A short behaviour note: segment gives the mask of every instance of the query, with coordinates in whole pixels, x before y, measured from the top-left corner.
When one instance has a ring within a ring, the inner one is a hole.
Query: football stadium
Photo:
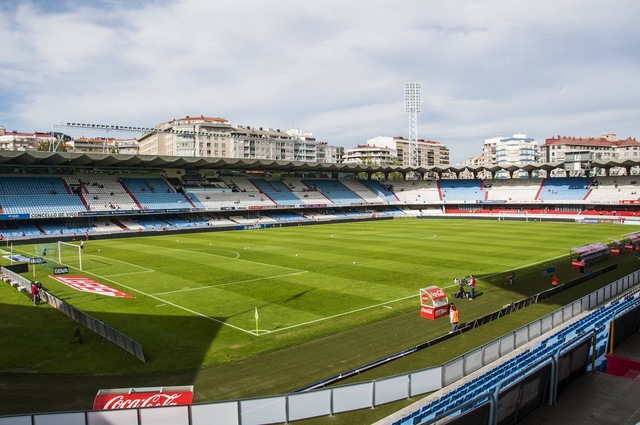
[[[590,382],[611,394],[634,395],[639,373],[638,334],[640,319],[640,218],[637,164],[601,163],[599,174],[576,176],[558,171],[560,164],[527,165],[530,178],[486,179],[478,177],[479,169],[308,163],[291,161],[231,160],[133,155],[14,152],[0,152],[0,247],[2,251],[2,335],[0,424],[239,424],[481,424],[542,423],[547,413]],[[608,418],[617,423],[639,418],[618,405]],[[601,423],[595,406],[582,410]],[[626,171],[612,176],[612,168]]]

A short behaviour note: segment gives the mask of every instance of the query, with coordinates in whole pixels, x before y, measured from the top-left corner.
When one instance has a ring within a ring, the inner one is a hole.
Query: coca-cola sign
[[[119,390],[100,390],[95,398],[93,408],[95,410],[109,410],[134,408],[157,407],[191,404],[193,400],[193,394],[192,387],[186,387],[192,389],[184,391],[185,387],[179,387],[181,391],[173,391],[168,388],[164,388],[158,391],[148,391],[136,392],[131,389]]]

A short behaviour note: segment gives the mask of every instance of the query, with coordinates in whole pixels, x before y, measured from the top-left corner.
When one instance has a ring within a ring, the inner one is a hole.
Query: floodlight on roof
[[[421,110],[421,85],[417,82],[404,83],[405,108],[405,112],[409,113],[409,150],[410,166],[416,167],[419,166],[419,158],[417,142],[417,115]]]

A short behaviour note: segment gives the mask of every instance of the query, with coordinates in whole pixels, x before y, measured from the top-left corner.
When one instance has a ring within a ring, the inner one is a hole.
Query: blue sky
[[[480,153],[484,138],[524,132],[540,144],[553,135],[594,137],[610,131],[620,138],[639,137],[640,33],[637,29],[640,4],[637,0],[586,1],[582,0],[323,0],[309,1],[275,0],[97,0],[5,0],[0,3],[0,123],[10,131],[50,131],[59,123],[80,122],[147,127],[175,118],[200,115],[224,117],[234,124],[279,128],[300,128],[331,144],[352,147],[378,135],[409,137],[409,119],[403,108],[404,82],[421,82],[422,110],[418,117],[418,137],[448,144],[453,164]],[[71,135],[102,135],[68,131]]]

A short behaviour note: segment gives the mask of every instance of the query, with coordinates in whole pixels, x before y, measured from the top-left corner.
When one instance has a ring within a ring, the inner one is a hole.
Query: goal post
[[[58,241],[58,263],[62,265],[71,267],[79,270],[83,270],[82,265],[82,249],[81,245],[79,245],[61,241]]]
[[[512,211],[508,210],[502,210],[498,212],[498,216],[497,221],[513,220],[524,221],[529,222],[529,215],[527,211],[517,210]]]

